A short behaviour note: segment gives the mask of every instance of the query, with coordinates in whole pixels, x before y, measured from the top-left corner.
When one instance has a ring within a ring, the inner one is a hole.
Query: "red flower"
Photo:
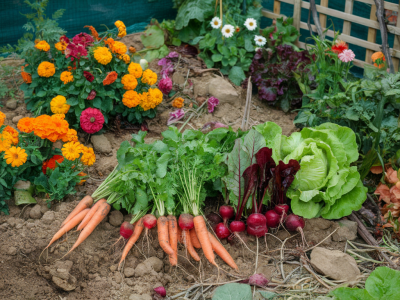
[[[339,40],[338,39],[334,45],[333,45],[331,49],[333,50],[331,51],[337,54],[341,54],[343,51],[348,49],[348,44],[343,41]]]
[[[42,167],[42,171],[45,175],[47,171],[47,168],[54,170],[57,166],[56,162],[61,163],[63,162],[64,158],[62,155],[54,155],[53,157],[49,159],[44,162],[43,163]]]
[[[83,130],[88,133],[91,134],[95,133],[102,129],[105,120],[103,115],[99,109],[89,107],[83,111],[82,112],[80,118],[80,125]]]
[[[73,40],[73,43],[82,45],[85,47],[90,46],[93,44],[94,40],[92,36],[86,33],[80,33],[73,37],[72,42]]]
[[[97,94],[95,90],[91,90],[91,91],[88,96],[87,99],[88,100],[92,100],[96,97],[96,93]]]
[[[79,44],[69,43],[65,51],[65,55],[67,59],[68,58],[71,57],[71,61],[73,61],[75,57],[76,58],[78,59],[82,56],[87,56],[87,51],[85,47]]]
[[[70,42],[69,38],[64,35],[60,37],[59,41],[64,43],[69,44]]]
[[[89,72],[88,71],[84,71],[83,73],[85,78],[90,82],[92,82],[94,80],[94,76]]]

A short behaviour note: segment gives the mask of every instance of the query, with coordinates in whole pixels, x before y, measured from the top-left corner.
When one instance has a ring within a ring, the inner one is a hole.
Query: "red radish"
[[[266,224],[268,228],[275,228],[279,226],[281,217],[280,216],[275,210],[270,210],[266,212],[265,216],[267,220],[267,222]]]
[[[234,234],[237,233],[245,231],[246,227],[244,222],[240,221],[232,221],[230,225],[230,229]]]
[[[305,222],[303,218],[299,216],[294,214],[290,214],[286,219],[285,224],[285,226],[289,232],[290,231],[294,232],[296,231],[300,233],[302,237],[303,245],[304,248],[304,244],[307,244],[304,236],[303,229],[305,225]]]
[[[219,223],[216,227],[215,232],[217,236],[219,239],[223,239],[228,238],[231,234],[231,233],[224,223]]]
[[[226,225],[229,219],[233,218],[234,214],[234,210],[233,207],[225,205],[224,205],[220,207],[219,212],[219,213],[222,218],[225,225]]]
[[[157,220],[155,216],[151,214],[146,214],[143,218],[143,222],[144,226],[148,229],[151,229],[155,227],[157,223]]]
[[[194,227],[193,216],[189,214],[181,214],[178,220],[179,226],[183,231],[187,231],[192,229]]]
[[[280,216],[282,216],[284,213],[286,216],[289,210],[289,206],[286,204],[282,204],[280,205],[276,205],[274,208],[275,212]]]
[[[154,291],[159,295],[162,297],[165,297],[166,295],[166,291],[164,287],[163,286],[159,286],[159,287],[154,288]]]
[[[123,222],[120,228],[120,235],[125,239],[129,239],[130,237],[133,233],[134,228],[133,224],[130,223],[126,221],[124,222]]]
[[[220,223],[222,222],[222,218],[217,214],[213,212],[210,212],[206,217],[210,225],[213,229],[215,231],[216,226]]]
[[[247,219],[247,232],[249,235],[253,235],[257,237],[260,237],[265,235],[268,231],[267,226],[266,227],[267,220],[265,216],[263,214],[259,213],[255,213],[250,215]]]
[[[263,287],[267,286],[267,285],[269,281],[264,275],[260,273],[261,274],[253,274],[253,275],[249,277],[249,282],[247,282],[251,285],[257,286],[259,287]]]

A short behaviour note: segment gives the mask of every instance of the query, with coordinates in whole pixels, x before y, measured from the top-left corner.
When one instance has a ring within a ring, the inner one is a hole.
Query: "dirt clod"
[[[135,269],[131,268],[127,267],[129,268],[125,268],[124,271],[124,273],[125,277],[130,278],[128,277],[133,277],[135,274]]]
[[[123,221],[123,215],[120,211],[114,210],[116,211],[112,211],[109,216],[109,223],[114,226],[116,227],[121,225]]]
[[[38,204],[36,205],[31,209],[30,214],[29,213],[30,218],[35,219],[40,219],[42,217],[41,206]]]
[[[55,219],[55,215],[53,211],[48,211],[46,212],[45,212],[42,218],[42,222],[45,224],[50,225]]]

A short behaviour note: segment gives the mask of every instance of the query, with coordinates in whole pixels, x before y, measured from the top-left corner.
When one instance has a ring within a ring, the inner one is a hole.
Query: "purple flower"
[[[168,120],[167,124],[168,126],[176,122],[184,117],[185,113],[183,109],[179,109],[175,111],[170,113],[170,118]]]
[[[167,58],[174,58],[179,57],[179,54],[177,52],[173,51],[174,52],[170,52],[166,57]]]
[[[211,97],[206,101],[208,101],[207,106],[208,104],[208,111],[209,113],[213,113],[215,108],[219,103],[219,100],[216,98],[212,96],[213,97]]]
[[[159,83],[158,82],[158,87],[161,91],[162,93],[168,95],[172,88],[172,80],[168,77],[164,77],[166,78],[161,79]]]

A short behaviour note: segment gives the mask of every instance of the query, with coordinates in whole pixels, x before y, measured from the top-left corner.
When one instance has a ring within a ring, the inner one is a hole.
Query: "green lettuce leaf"
[[[289,137],[285,136],[282,136],[281,141],[281,155],[282,159],[283,159],[292,152],[293,152],[295,148],[296,148],[300,145],[303,140],[302,136],[300,132],[293,132]]]
[[[267,123],[260,124],[254,127],[254,129],[261,133],[263,136],[266,142],[266,147],[267,147],[273,150],[272,153],[272,158],[274,159],[275,163],[277,163],[282,159],[281,156],[281,150],[280,152],[281,147],[282,133],[282,128],[278,125],[272,122],[265,122]]]

